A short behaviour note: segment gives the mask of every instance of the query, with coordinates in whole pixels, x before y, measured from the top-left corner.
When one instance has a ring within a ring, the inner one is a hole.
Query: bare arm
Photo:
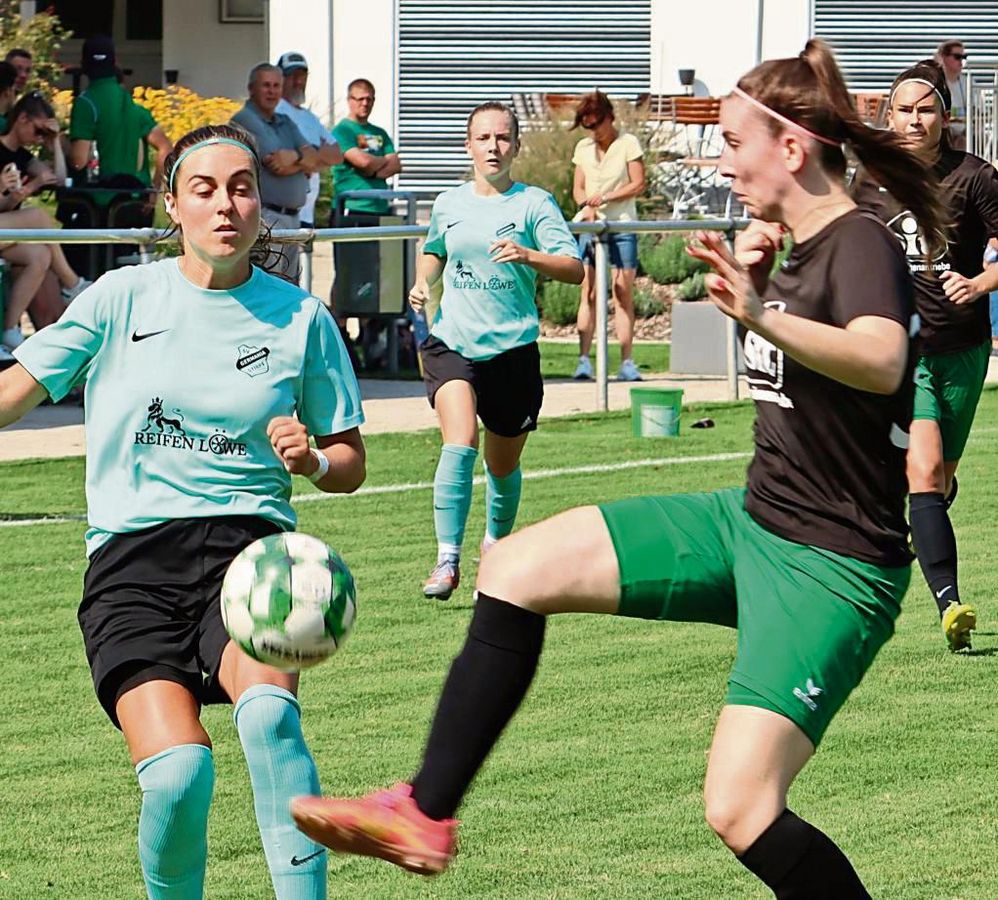
[[[4,427],[15,422],[40,403],[48,396],[45,388],[31,376],[21,364],[17,363],[0,374],[0,427]]]
[[[91,141],[82,139],[75,139],[70,142],[69,164],[75,170],[80,170],[85,169],[90,160],[91,152]]]
[[[581,166],[576,165],[574,170],[573,191],[573,198],[579,206],[584,205],[588,196],[585,187],[585,175]]]
[[[351,148],[344,152],[344,157],[346,161],[363,175],[369,177],[377,177],[383,161],[382,157],[373,156],[357,148]]]
[[[726,248],[720,235],[701,231],[697,236],[701,246],[690,245],[687,252],[709,264],[714,271],[704,279],[711,299],[724,313],[772,343],[806,367],[855,389],[886,395],[893,394],[899,387],[906,369],[908,349],[908,333],[900,323],[881,316],[860,316],[849,322],[844,328],[814,321],[765,307],[757,292],[759,277],[753,285],[753,273]],[[772,260],[771,253],[763,250],[761,241],[764,236],[756,232],[761,244],[754,248],[760,257],[752,268],[767,271]],[[745,259],[744,251],[738,257]]]
[[[380,159],[381,163],[378,168],[376,173],[376,177],[386,179],[402,171],[402,165],[398,154],[390,154]]]
[[[366,450],[359,429],[354,428],[339,434],[315,437],[315,441],[320,453],[325,455],[330,464],[328,473],[316,483],[320,490],[332,493],[352,493],[360,487],[366,478]]]
[[[438,281],[442,275],[446,263],[445,259],[432,254],[422,253],[417,261],[417,271],[415,280],[408,296],[409,303],[417,314],[429,299],[430,293],[429,288]]]
[[[317,170],[330,167],[338,164],[342,162],[344,157],[338,143],[334,142],[323,143],[317,150],[318,161],[319,163]]]
[[[338,434],[315,437],[317,452],[323,455],[329,463],[329,470],[316,484],[322,491],[332,493],[350,493],[356,490],[366,478],[366,451],[358,428],[353,428]],[[268,423],[267,433],[275,452],[290,473],[309,477],[317,471],[319,463],[309,446],[307,429],[296,417],[278,416]]]
[[[145,138],[154,148],[156,152],[152,185],[155,190],[160,190],[162,186],[166,158],[172,151],[173,147],[171,142],[161,127],[156,125]]]
[[[500,240],[493,243],[489,249],[492,261],[499,263],[521,263],[529,266],[539,273],[558,281],[580,285],[584,276],[584,265],[579,259],[568,256],[544,253],[538,250],[523,247],[510,240]]]
[[[642,159],[627,161],[628,183],[609,192],[603,196],[604,202],[616,201],[639,196],[645,192],[646,186],[645,169]]]

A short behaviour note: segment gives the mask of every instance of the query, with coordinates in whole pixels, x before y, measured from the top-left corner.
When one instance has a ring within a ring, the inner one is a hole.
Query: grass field
[[[329,862],[331,898],[762,898],[768,896],[703,824],[700,792],[709,741],[735,648],[735,633],[714,627],[568,616],[551,623],[540,671],[531,694],[478,780],[462,811],[462,850],[451,872],[428,882],[377,861],[336,857]],[[998,390],[986,391],[963,466],[960,497],[952,513],[962,549],[962,592],[979,605],[981,626],[972,655],[947,654],[926,589],[917,573],[896,633],[829,731],[819,753],[792,790],[791,807],[830,833],[849,854],[876,898],[998,898],[998,810],[993,759],[998,728],[998,610],[993,602],[998,531]],[[143,894],[134,845],[139,795],[123,742],[96,705],[75,619],[84,564],[81,521],[22,524],[39,516],[79,516],[84,510],[82,459],[0,465],[0,676],[7,696],[0,733],[0,898],[141,898]],[[434,555],[429,490],[389,486],[431,481],[439,442],[435,433],[373,436],[369,441],[369,482],[390,490],[300,504],[300,527],[341,549],[359,581],[359,615],[355,632],[342,653],[302,678],[305,728],[327,791],[352,795],[412,774],[447,664],[462,642],[471,606],[471,577],[449,604],[422,601],[418,588]],[[751,409],[744,404],[703,406],[684,412],[685,422],[709,413],[718,427],[668,440],[635,440],[622,414],[545,421],[526,447],[525,472],[659,459],[611,472],[564,474],[525,482],[521,525],[581,502],[655,492],[697,491],[741,483],[750,447]],[[217,783],[210,823],[208,898],[266,898],[271,891],[253,815],[247,774],[228,708],[210,707],[203,718],[215,742]],[[476,547],[483,527],[482,489],[477,490],[466,547]]]

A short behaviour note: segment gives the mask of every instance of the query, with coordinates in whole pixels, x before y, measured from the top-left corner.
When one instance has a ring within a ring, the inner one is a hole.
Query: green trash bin
[[[673,437],[678,436],[683,393],[682,389],[645,387],[631,388],[632,431],[635,437]]]

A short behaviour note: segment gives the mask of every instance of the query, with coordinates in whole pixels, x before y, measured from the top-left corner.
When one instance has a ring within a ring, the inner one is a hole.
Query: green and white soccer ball
[[[298,533],[282,533],[267,536],[252,543],[234,558],[227,571],[221,589],[221,609],[223,621],[231,638],[252,658],[285,671],[293,671],[322,662],[341,646],[353,624],[356,612],[356,592],[352,575],[340,556],[318,538]]]

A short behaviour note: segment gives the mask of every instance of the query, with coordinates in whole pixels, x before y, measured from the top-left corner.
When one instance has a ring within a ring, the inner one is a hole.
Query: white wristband
[[[317,483],[326,475],[330,467],[329,461],[325,454],[318,451],[313,448],[309,450],[317,462],[317,469],[310,475],[306,477],[313,483]]]

